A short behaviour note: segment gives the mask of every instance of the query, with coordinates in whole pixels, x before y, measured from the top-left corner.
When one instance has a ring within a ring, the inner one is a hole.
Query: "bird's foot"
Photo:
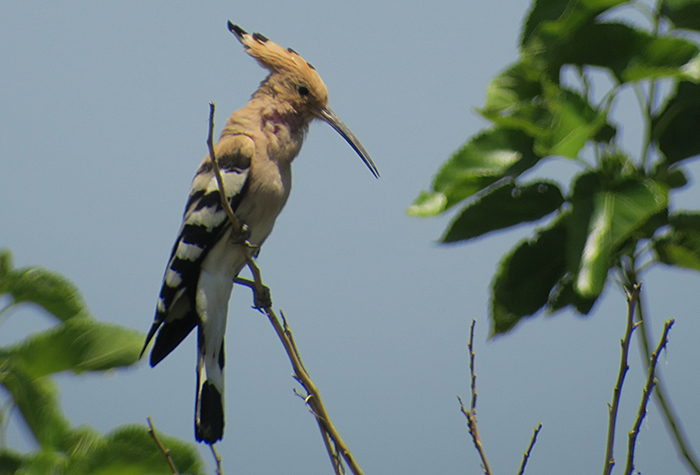
[[[250,228],[247,224],[243,223],[241,227],[241,230],[239,234],[232,233],[231,239],[235,245],[236,244],[250,246],[248,239],[250,238],[251,234]]]
[[[261,290],[259,293],[256,289],[254,285],[252,289],[254,295],[254,305],[256,309],[268,308],[272,307],[272,304],[270,288],[264,285],[261,286]]]
[[[259,293],[255,282],[251,280],[239,277],[234,278],[235,283],[249,287],[253,291],[254,303],[254,308],[260,309],[272,307],[271,292],[268,286],[262,285]]]

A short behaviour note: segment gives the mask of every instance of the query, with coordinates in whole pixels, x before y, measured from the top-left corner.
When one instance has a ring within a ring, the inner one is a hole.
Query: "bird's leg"
[[[254,303],[254,307],[259,309],[264,308],[268,308],[272,306],[271,293],[269,287],[262,285],[261,287],[261,291],[257,291],[257,286],[255,282],[251,280],[239,277],[234,278],[234,283],[242,285],[249,287],[253,291]]]

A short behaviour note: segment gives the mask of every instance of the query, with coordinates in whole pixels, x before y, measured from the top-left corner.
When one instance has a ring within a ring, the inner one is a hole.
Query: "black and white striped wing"
[[[195,306],[197,284],[199,279],[201,266],[208,253],[222,237],[230,225],[226,214],[221,205],[218,185],[211,163],[207,157],[198,170],[193,180],[181,228],[170,257],[157,305],[155,319],[147,337],[142,354],[154,335],[158,332],[150,358],[150,365],[154,366],[169,354],[190,332],[200,321]],[[238,151],[223,155],[217,159],[221,169],[228,200],[234,212],[246,193],[251,157]]]

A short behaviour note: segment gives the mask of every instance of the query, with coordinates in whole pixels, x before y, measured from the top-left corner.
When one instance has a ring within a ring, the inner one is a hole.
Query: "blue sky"
[[[410,218],[404,211],[442,163],[468,137],[487,125],[472,110],[482,104],[487,81],[516,58],[520,24],[529,4],[510,0],[491,2],[307,2],[7,2],[0,7],[0,245],[12,248],[18,266],[38,264],[62,273],[78,284],[96,317],[146,331],[151,323],[166,261],[177,233],[191,178],[204,155],[209,101],[217,103],[217,134],[229,114],[244,105],[265,74],[226,28],[227,19],[295,50],[316,67],[329,89],[330,105],[361,140],[383,175],[376,181],[347,144],[327,124],[315,123],[295,164],[292,195],[259,259],[265,282],[271,287],[275,307],[284,309],[305,362],[336,425],[366,473],[479,473],[479,464],[455,396],[469,394],[466,344],[470,320],[475,317],[480,431],[491,466],[496,473],[515,473],[536,423],[544,423],[526,473],[594,473],[602,469],[609,402],[618,368],[626,305],[623,294],[611,285],[591,316],[582,319],[567,312],[530,319],[507,336],[488,341],[488,287],[500,256],[532,230],[527,226],[466,244],[446,247],[434,243],[449,220]],[[291,389],[297,385],[280,343],[264,316],[251,309],[251,292],[236,287],[231,301],[227,334],[227,429],[219,449],[227,473],[331,473],[315,421]],[[60,376],[64,408],[71,420],[106,432],[124,423],[144,423],[150,414],[159,430],[193,441],[195,342],[191,337],[154,370],[144,364],[106,376]],[[657,339],[665,319],[677,318],[660,366],[690,439],[700,446],[700,390],[697,303],[698,274],[655,266],[645,275],[644,288]],[[638,439],[637,466],[643,473],[683,473],[655,405],[651,405]],[[644,380],[635,340],[624,391],[615,456],[622,462]],[[42,313],[27,308],[10,316],[0,330],[1,345],[51,324]],[[614,111],[632,153],[640,148],[633,91],[626,92]],[[549,161],[532,173],[568,181],[576,165]],[[679,194],[677,208],[697,208],[698,192],[691,188]],[[32,446],[16,426],[9,427],[10,445],[23,449]]]

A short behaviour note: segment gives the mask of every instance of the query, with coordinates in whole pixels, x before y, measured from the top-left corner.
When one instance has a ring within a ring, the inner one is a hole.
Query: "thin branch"
[[[308,395],[305,400],[316,418],[325,441],[325,432],[332,442],[335,450],[328,444],[325,445],[329,451],[329,456],[337,473],[336,465],[341,455],[354,475],[358,475],[363,473],[347,446],[334,426],[325,408],[318,389],[310,378],[303,365],[297,348],[291,335],[291,331],[287,325],[283,327],[273,309],[268,306],[260,310],[268,317],[284,347],[294,371],[294,376],[304,388]]]
[[[525,453],[524,454],[522,463],[517,475],[523,475],[528,460],[530,456],[532,450],[536,442],[537,437],[542,427],[542,423],[539,423],[534,432],[529,445]]]
[[[473,350],[473,342],[474,332],[476,320],[473,319],[470,326],[470,337],[468,343],[469,358],[470,374],[470,384],[472,392],[471,403],[470,407],[472,412],[475,412],[477,400],[476,382],[475,365],[475,353]]]
[[[254,248],[247,240],[248,230],[246,224],[241,224],[233,211],[227,198],[224,182],[216,156],[213,141],[215,106],[214,102],[210,102],[209,125],[207,140],[209,155],[217,181],[220,197],[221,204],[227,216],[232,227],[232,238],[233,242],[237,243],[242,247],[247,264],[253,274],[255,283],[256,307],[258,303],[258,298],[264,294],[264,287],[261,282],[260,271],[251,254],[251,249]]]
[[[227,198],[225,188],[221,171],[216,158],[213,141],[214,118],[215,112],[215,104],[210,101],[209,128],[207,142],[210,158],[217,181],[220,193],[221,204],[233,228],[233,232],[236,236],[240,236],[242,234],[243,228],[234,213]]]
[[[219,475],[224,475],[222,469],[221,459],[216,450],[214,444],[208,444],[211,450],[211,451],[216,463],[216,474]]]
[[[634,454],[637,437],[643,420],[647,411],[647,405],[652,391],[656,383],[655,375],[655,371],[658,360],[658,356],[665,347],[668,341],[668,334],[675,321],[672,319],[665,323],[664,330],[660,341],[656,349],[651,355],[646,384],[643,391],[643,394],[638,413],[634,426],[628,437],[628,450],[626,467],[624,473],[626,475],[630,475],[634,468]]]
[[[613,401],[609,408],[609,419],[605,461],[603,475],[609,475],[615,463],[613,453],[615,430],[617,416],[622,388],[626,374],[629,368],[627,361],[628,361],[629,347],[632,334],[634,330],[639,324],[634,322],[634,315],[635,307],[639,299],[639,294],[642,283],[631,283],[631,289],[625,287],[625,291],[627,295],[628,310],[626,331],[624,337],[621,341],[622,348],[620,366],[617,379],[613,393]]]
[[[291,332],[284,318],[284,327],[280,322],[271,306],[271,300],[269,296],[269,289],[263,284],[260,270],[253,258],[250,251],[255,247],[243,239],[248,233],[246,226],[241,224],[233,212],[227,200],[223,181],[216,158],[213,143],[214,116],[215,108],[214,103],[210,101],[209,130],[207,142],[210,156],[217,179],[222,206],[226,212],[233,229],[232,241],[242,246],[249,267],[253,275],[253,281],[236,277],[235,282],[251,287],[254,292],[255,307],[268,317],[283,345],[293,367],[294,377],[303,386],[307,393],[305,401],[318,423],[330,458],[337,475],[343,475],[342,459],[344,459],[354,474],[359,475],[364,474],[346,445],[333,425],[321,399],[320,392],[310,378],[303,365]]]
[[[654,393],[657,401],[660,407],[667,430],[672,436],[672,440],[677,451],[682,460],[686,461],[686,466],[697,475],[700,475],[700,462],[694,452],[693,448],[686,435],[679,417],[675,411],[660,373],[659,369],[656,370],[656,387]],[[643,308],[643,300],[640,298],[637,308],[637,314],[638,322],[642,324],[642,328],[640,342],[642,354],[642,360],[648,369],[652,353],[649,343],[651,339],[651,323],[645,315]]]
[[[473,343],[474,331],[476,320],[473,319],[470,328],[470,335],[468,345],[470,364],[471,403],[469,411],[466,409],[459,395],[457,397],[460,404],[460,410],[467,419],[468,430],[476,449],[480,456],[483,470],[486,475],[492,475],[480,437],[477,424],[476,411],[477,394],[476,389],[476,376],[474,366],[475,354],[473,350]]]
[[[155,442],[159,449],[163,454],[171,470],[173,475],[178,475],[178,472],[170,454],[170,451],[164,447],[164,446],[158,438],[155,432],[154,426],[150,416],[147,418],[149,427],[148,432]]]

